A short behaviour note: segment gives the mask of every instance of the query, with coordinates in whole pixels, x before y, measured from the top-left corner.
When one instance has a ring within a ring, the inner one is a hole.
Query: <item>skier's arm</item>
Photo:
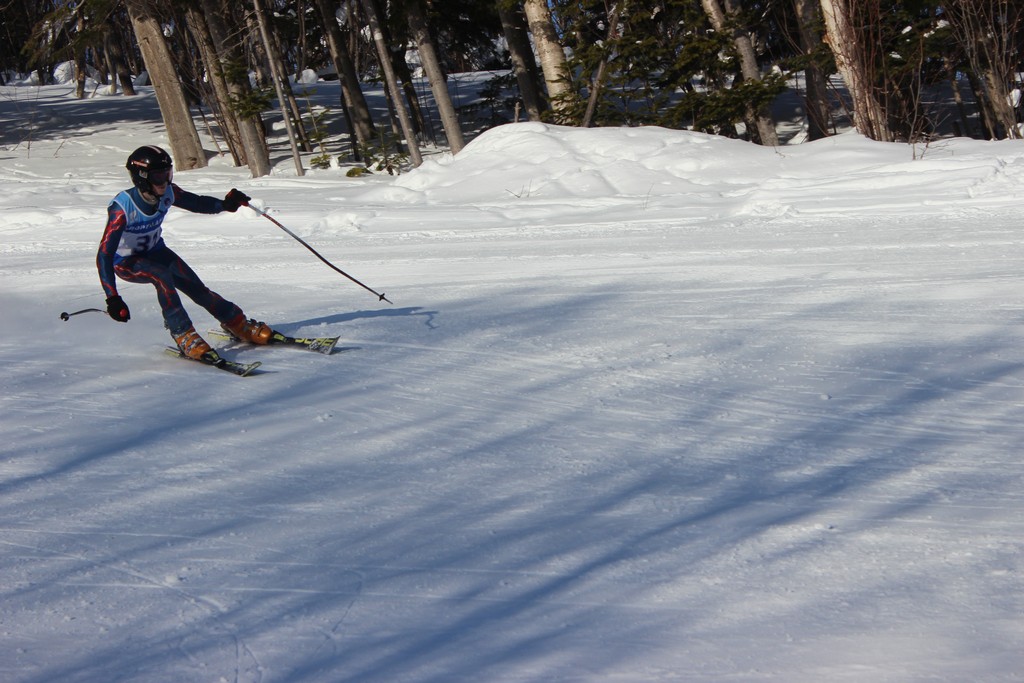
[[[226,211],[233,212],[252,198],[236,189],[232,189],[223,200],[208,196],[199,195],[184,190],[173,184],[174,200],[174,205],[192,212],[211,214]]]
[[[221,200],[214,197],[200,195],[184,190],[175,184],[172,184],[174,195],[174,201],[173,205],[194,213],[213,214],[219,213],[224,210],[223,204]]]
[[[99,247],[97,255],[97,267],[102,287],[106,297],[118,296],[114,270],[114,257],[126,225],[126,217],[124,212],[116,203],[111,203],[108,208],[108,220]]]

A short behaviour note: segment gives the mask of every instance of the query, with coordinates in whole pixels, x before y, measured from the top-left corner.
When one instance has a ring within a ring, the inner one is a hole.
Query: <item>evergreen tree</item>
[[[737,76],[739,68],[731,33],[715,30],[699,0],[659,0],[653,8],[647,3],[620,0],[614,4],[596,0],[582,2],[559,0],[555,6],[558,20],[571,53],[570,72],[579,76],[573,85],[588,96],[596,89],[595,75],[604,72],[592,119],[596,125],[659,125],[691,128],[736,137],[736,124],[747,120],[750,107],[758,108],[770,103],[785,87],[780,74],[755,81],[743,81]],[[566,112],[575,123],[583,121],[587,100],[579,99]]]

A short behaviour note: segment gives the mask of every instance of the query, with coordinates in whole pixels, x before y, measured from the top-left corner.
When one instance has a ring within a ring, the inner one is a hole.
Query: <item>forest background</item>
[[[494,125],[525,119],[582,127],[653,125],[711,133],[772,146],[781,144],[770,105],[788,90],[799,89],[806,123],[800,141],[829,136],[842,118],[872,140],[919,143],[944,135],[994,139],[1023,137],[1020,89],[1021,48],[1024,43],[1024,3],[1014,0],[887,1],[843,0],[411,0],[0,0],[0,82],[51,82],[58,64],[72,64],[79,98],[90,97],[100,86],[130,98],[140,77],[154,86],[178,169],[205,167],[209,153],[200,144],[196,121],[257,177],[270,174],[269,111],[279,106],[297,173],[351,159],[372,170],[394,173],[421,163],[423,148],[442,148],[457,154],[469,139]],[[453,73],[493,71],[482,101],[456,107],[450,92],[459,85]],[[337,112],[312,105],[296,85],[321,78],[339,79],[342,90]],[[387,112],[371,112],[360,87],[369,81],[386,84]],[[33,125],[17,133],[30,142]]]

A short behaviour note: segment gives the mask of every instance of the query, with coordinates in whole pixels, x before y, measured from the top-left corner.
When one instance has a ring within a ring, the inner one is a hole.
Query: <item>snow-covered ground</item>
[[[352,179],[336,168],[296,177],[290,156],[278,156],[274,175],[258,179],[216,157],[206,169],[175,174],[185,189],[218,196],[236,186],[333,262],[395,302],[390,306],[336,274],[270,222],[247,210],[210,217],[172,210],[164,236],[216,290],[289,335],[341,335],[349,350],[327,357],[292,349],[222,347],[227,358],[263,361],[265,373],[244,379],[164,355],[168,337],[151,287],[121,284],[133,318],[126,326],[91,312],[61,322],[59,313],[104,305],[93,260],[110,198],[128,184],[123,161],[137,145],[166,142],[151,90],[136,98],[73,99],[71,86],[0,88],[0,317],[0,681],[7,683],[444,683],[601,682],[999,682],[1024,680],[1024,302],[1024,143],[947,140],[925,147],[879,144],[851,135],[780,149],[664,129],[582,130],[523,123],[490,130],[454,158],[436,155],[408,175]],[[203,310],[188,306],[201,332],[215,323]]]

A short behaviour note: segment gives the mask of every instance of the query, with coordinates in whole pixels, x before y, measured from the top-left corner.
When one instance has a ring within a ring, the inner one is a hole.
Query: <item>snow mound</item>
[[[421,200],[436,202],[505,202],[511,199],[561,199],[568,198],[633,197],[701,191],[707,184],[703,179],[729,178],[737,166],[744,165],[746,175],[763,172],[761,161],[771,164],[772,150],[760,147],[751,154],[749,143],[690,132],[653,127],[610,129],[582,129],[535,123],[517,123],[494,128],[482,134],[457,155],[424,162],[418,169],[397,179],[394,186],[418,192]],[[486,181],[469,183],[469,179]]]
[[[425,160],[420,167],[364,194],[365,203],[395,206],[451,205],[502,206],[504,217],[534,217],[539,210],[564,211],[581,218],[599,213],[614,220],[618,214],[604,214],[607,201],[628,209],[632,218],[639,208],[658,218],[658,209],[690,216],[818,214],[831,213],[870,215],[919,212],[926,206],[962,204],[966,200],[997,197],[1015,203],[1024,191],[1024,148],[958,138],[921,146],[875,142],[851,133],[801,145],[771,148],[706,134],[655,127],[587,129],[519,122],[491,129],[472,141],[457,155]],[[876,201],[880,189],[900,188],[885,201]]]

